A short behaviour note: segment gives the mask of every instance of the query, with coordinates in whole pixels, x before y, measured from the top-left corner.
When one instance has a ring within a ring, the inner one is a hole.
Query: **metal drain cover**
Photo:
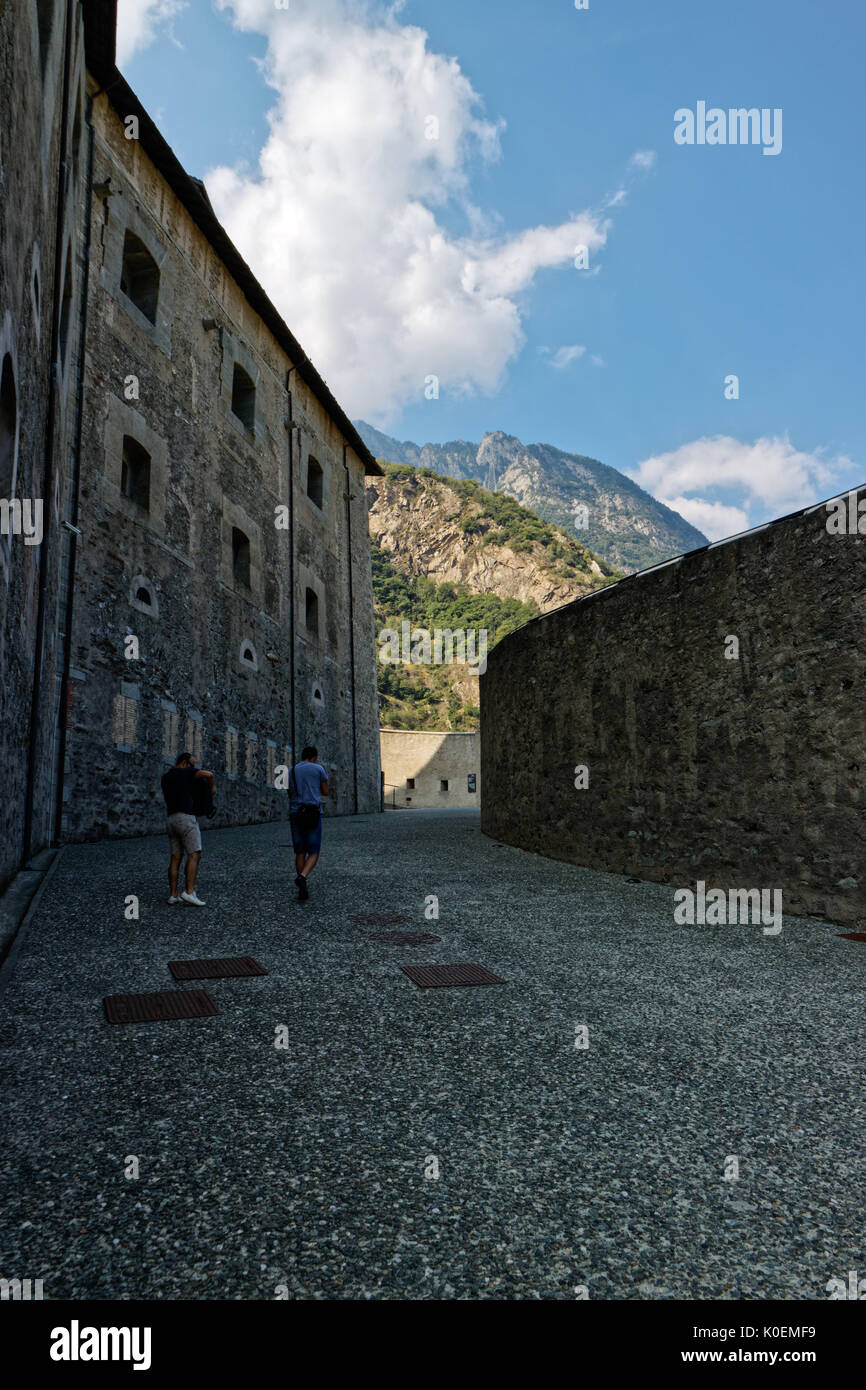
[[[179,980],[241,978],[268,975],[267,971],[251,957],[238,957],[236,958],[219,958],[189,961],[180,961],[170,962],[168,967],[174,979]]]
[[[430,945],[440,943],[443,938],[426,933],[396,932],[386,932],[371,936],[372,940],[382,944],[397,946],[415,946]]]
[[[215,1016],[219,1012],[216,1003],[205,990],[179,990],[144,994],[130,994],[105,997],[103,1002],[106,1019],[110,1024],[140,1023],[154,1021],[163,1021]]]
[[[406,915],[395,913],[373,913],[354,914],[351,919],[360,925],[371,926],[379,926],[383,927],[408,925],[411,921]]]
[[[405,973],[421,988],[436,988],[441,987],[494,985],[506,982],[484,967],[476,964],[458,964],[452,965],[417,966],[401,966],[401,970]]]

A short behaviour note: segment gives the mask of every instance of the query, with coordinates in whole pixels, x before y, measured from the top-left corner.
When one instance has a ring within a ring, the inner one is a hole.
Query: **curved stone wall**
[[[563,860],[683,887],[781,889],[784,913],[818,915],[844,924],[866,917],[866,866],[862,787],[866,779],[866,538],[856,533],[856,496],[841,503],[848,525],[838,534],[825,504],[635,576],[534,621],[491,651],[481,684],[482,776],[485,786],[481,829],[499,840]]]

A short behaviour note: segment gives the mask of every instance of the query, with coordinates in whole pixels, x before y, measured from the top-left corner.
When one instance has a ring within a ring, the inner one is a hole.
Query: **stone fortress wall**
[[[827,530],[835,522],[822,504],[744,535],[695,551],[544,616],[502,641],[491,653],[481,684],[483,831],[501,841],[578,864],[685,887],[781,889],[784,911],[851,923],[864,916],[866,740],[864,629],[866,622],[866,537],[858,534],[854,511],[843,534]]]

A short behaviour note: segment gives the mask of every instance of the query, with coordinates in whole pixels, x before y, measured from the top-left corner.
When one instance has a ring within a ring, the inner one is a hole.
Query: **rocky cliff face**
[[[444,479],[399,472],[368,480],[367,487],[371,538],[397,569],[411,577],[425,576],[436,583],[463,584],[473,592],[535,603],[541,612],[551,611],[592,590],[611,576],[611,568],[558,528],[550,528],[551,545],[519,535],[520,517],[508,517],[514,536],[510,537],[499,521],[487,513],[488,496],[481,488],[469,491]]]
[[[356,425],[369,448],[379,457],[392,462],[431,469],[450,478],[473,479],[491,491],[506,494],[577,539],[617,569],[632,572],[706,544],[706,538],[679,515],[650,496],[622,473],[592,458],[570,453],[545,444],[525,445],[518,439],[500,432],[486,433],[480,444],[465,441],[419,446],[409,441],[399,442],[359,420]]]

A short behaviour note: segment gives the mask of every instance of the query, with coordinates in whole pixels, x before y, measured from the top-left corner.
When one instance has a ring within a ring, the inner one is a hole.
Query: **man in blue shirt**
[[[321,797],[330,794],[326,771],[319,761],[316,747],[309,746],[303,749],[302,761],[293,768],[290,781],[290,824],[296,859],[296,881],[300,902],[308,898],[308,879],[316,865],[321,850],[322,830]]]

